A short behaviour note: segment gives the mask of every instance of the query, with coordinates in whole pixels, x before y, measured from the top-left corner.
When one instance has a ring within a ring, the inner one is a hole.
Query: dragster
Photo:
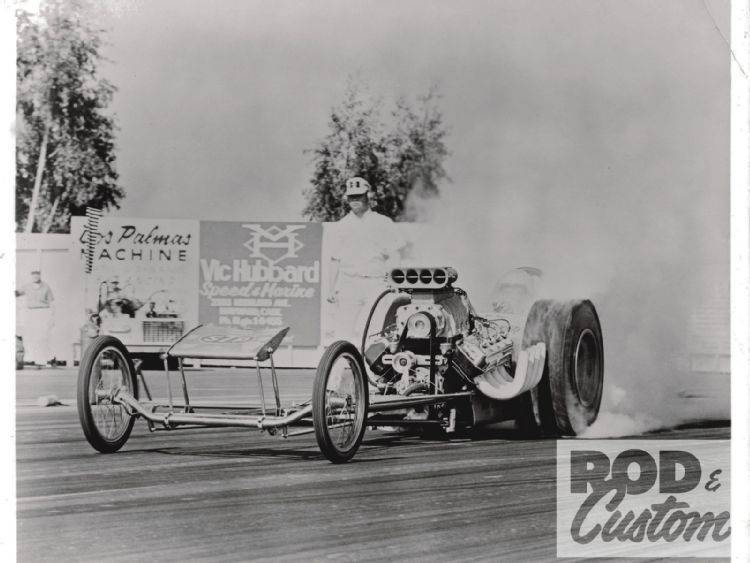
[[[86,440],[101,453],[117,452],[127,442],[136,419],[143,419],[151,431],[204,427],[245,427],[283,438],[313,432],[323,455],[334,464],[350,461],[358,451],[367,427],[408,427],[428,435],[440,434],[449,437],[491,423],[514,420],[519,431],[536,436],[576,436],[597,418],[602,396],[604,370],[603,337],[597,311],[590,300],[535,300],[521,311],[505,312],[500,304],[488,315],[477,314],[466,292],[456,285],[459,273],[452,267],[408,267],[392,269],[387,276],[388,287],[372,303],[360,343],[338,340],[326,348],[318,364],[311,399],[300,404],[283,404],[273,355],[290,329],[256,331],[204,324],[186,333],[162,355],[168,392],[167,402],[154,400],[145,381],[124,344],[111,334],[97,337],[88,345],[80,365],[78,383],[78,413]],[[190,400],[183,364],[186,359],[253,361],[261,400],[259,405],[207,405]],[[168,360],[176,361],[180,388],[175,394]],[[373,327],[374,319],[383,318]]]

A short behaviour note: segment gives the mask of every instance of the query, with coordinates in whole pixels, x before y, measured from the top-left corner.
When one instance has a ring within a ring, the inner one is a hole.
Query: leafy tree
[[[448,179],[442,163],[448,154],[444,139],[447,133],[437,103],[439,96],[433,87],[426,95],[418,97],[415,106],[405,98],[398,99],[388,121],[382,120],[382,99],[374,99],[365,94],[362,87],[350,81],[341,104],[332,109],[329,122],[330,132],[312,151],[314,168],[310,188],[304,191],[307,203],[303,213],[308,219],[322,221],[336,221],[349,211],[343,199],[346,178],[353,176],[361,176],[369,181],[373,189],[371,201],[374,208],[396,220],[413,220],[417,218],[416,208],[409,203],[413,200],[438,196],[440,182]]]
[[[83,5],[75,1],[54,0],[45,2],[38,17],[22,11],[17,14],[17,125],[16,220],[17,230],[44,232],[68,232],[70,215],[83,209],[88,205],[104,209],[118,206],[124,196],[115,167],[114,120],[106,111],[116,88],[98,74],[97,67],[101,59],[101,30],[95,29],[87,22]]]

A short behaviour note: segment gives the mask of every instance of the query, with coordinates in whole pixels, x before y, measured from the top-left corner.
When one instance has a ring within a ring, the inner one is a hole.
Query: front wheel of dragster
[[[366,420],[368,412],[368,386],[364,363],[360,353],[353,344],[345,341],[336,341],[327,348],[320,361],[317,370],[313,388],[312,413],[316,439],[322,453],[333,463],[345,463],[353,457],[361,444],[366,427]]]
[[[115,397],[119,391],[125,391],[137,399],[138,391],[134,367],[126,348],[117,338],[110,336],[98,336],[90,342],[80,363],[78,379],[77,405],[80,422],[86,439],[98,451],[104,453],[112,453],[120,449],[129,438],[135,418]]]
[[[546,346],[546,359],[544,371],[539,385],[531,392],[535,401],[526,401],[527,408],[536,407],[534,414],[545,434],[575,436],[593,424],[598,415],[602,397],[604,372],[603,338],[599,319],[594,305],[588,300],[555,301],[551,300],[541,300],[534,303],[527,318],[523,340],[523,349],[542,341]]]

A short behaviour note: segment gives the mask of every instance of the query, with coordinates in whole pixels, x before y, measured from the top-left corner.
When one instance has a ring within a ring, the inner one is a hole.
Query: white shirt
[[[19,295],[24,295],[26,300],[26,307],[29,309],[43,309],[50,308],[54,300],[53,294],[49,286],[44,281],[40,281],[38,284],[31,282],[23,286],[18,292]]]
[[[393,219],[368,209],[360,218],[351,211],[336,224],[335,233],[336,238],[331,253],[331,259],[340,261],[340,268],[342,273],[353,275],[361,275],[371,277],[383,277],[389,268],[398,264],[400,250],[407,246],[407,242],[398,232]]]

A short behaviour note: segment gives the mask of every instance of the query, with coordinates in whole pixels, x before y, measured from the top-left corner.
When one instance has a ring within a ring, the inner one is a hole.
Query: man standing
[[[54,366],[54,359],[50,350],[50,332],[54,322],[54,296],[48,284],[42,281],[40,270],[33,270],[31,274],[31,282],[16,290],[16,296],[25,296],[25,306],[23,312],[23,334],[26,359],[38,365],[44,365],[48,363]]]
[[[336,240],[331,253],[328,302],[334,305],[333,325],[326,335],[329,341],[335,338],[341,338],[356,342],[360,340],[366,314],[365,305],[371,303],[378,292],[385,288],[385,278],[390,268],[399,264],[404,257],[408,243],[399,234],[392,219],[370,209],[369,197],[371,185],[360,176],[347,180],[345,197],[351,211],[337,223],[335,234]]]

